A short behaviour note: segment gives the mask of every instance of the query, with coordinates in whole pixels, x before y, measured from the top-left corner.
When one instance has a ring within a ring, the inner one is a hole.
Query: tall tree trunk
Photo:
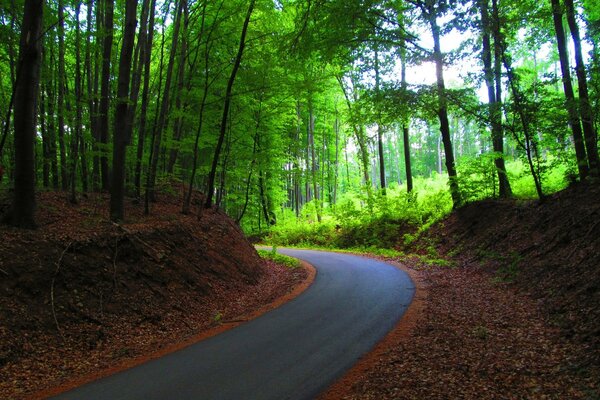
[[[138,137],[134,181],[136,197],[141,198],[141,170],[145,144],[147,111],[149,102],[150,80],[150,72],[151,56],[154,33],[155,9],[156,0],[152,0],[150,6],[150,12],[149,21],[147,27],[148,31],[146,37],[142,59],[140,51],[140,63],[144,63],[144,79],[138,131]]]
[[[179,61],[178,72],[177,74],[178,80],[175,92],[175,108],[177,115],[174,121],[173,132],[173,147],[169,153],[169,158],[167,166],[167,173],[172,175],[177,158],[183,131],[183,113],[182,100],[184,89],[185,65],[187,50],[187,42],[189,19],[189,11],[187,6],[187,2],[183,1],[183,28]]]
[[[449,178],[450,191],[453,202],[453,207],[456,208],[460,206],[462,202],[457,180],[457,176],[448,117],[445,84],[443,74],[443,66],[444,62],[440,44],[440,29],[437,23],[437,17],[435,7],[429,6],[425,12],[431,29],[434,43],[434,49],[433,56],[436,67],[437,93],[438,97],[438,114],[440,122],[440,129],[445,155],[445,163]]]
[[[125,136],[126,144],[130,144],[133,133],[134,120],[137,107],[142,74],[144,66],[145,60],[148,15],[149,7],[149,0],[143,0],[140,21],[140,26],[137,43],[135,49],[135,54],[133,60],[133,64],[131,80],[131,88],[129,96],[129,109],[127,115],[127,120],[125,128]]]
[[[321,220],[321,208],[320,206],[321,198],[319,195],[316,172],[317,174],[317,167],[315,151],[314,133],[315,127],[315,119],[312,106],[312,101],[309,100],[309,109],[308,132],[308,147],[310,151],[311,169],[310,167],[312,182],[313,194],[315,207],[315,211],[317,216],[317,220],[320,224]]]
[[[564,0],[566,8],[567,21],[570,29],[575,51],[575,58],[576,64],[575,69],[578,82],[579,106],[580,113],[590,170],[590,173],[597,177],[600,175],[600,163],[598,154],[597,139],[597,134],[593,124],[593,114],[590,101],[589,96],[585,65],[583,59],[581,41],[573,0]]]
[[[80,46],[81,36],[79,19],[81,2],[76,0],[75,17],[75,56],[76,60],[75,67],[75,106],[76,110],[75,127],[75,134],[71,137],[70,172],[70,186],[71,190],[70,197],[70,203],[77,203],[76,192],[77,161],[79,154],[80,144],[83,140],[82,134],[83,128],[83,112],[82,105],[83,99],[81,73],[81,55]]]
[[[240,66],[243,53],[246,43],[246,36],[249,23],[255,4],[255,0],[250,0],[250,2],[243,26],[237,54],[227,86],[225,97],[224,107],[219,136],[215,150],[208,178],[207,195],[205,203],[205,208],[211,208],[214,194],[214,185],[217,166],[226,131],[227,120],[230,106],[232,90],[237,73]]]
[[[407,193],[411,193],[413,189],[413,184],[410,151],[409,128],[409,120],[407,115],[402,120],[402,124],[401,126],[403,138],[403,145],[405,165],[406,177],[407,189]],[[401,51],[401,86],[403,91],[407,91],[406,70],[406,53],[403,48]]]
[[[386,183],[385,166],[384,155],[383,136],[383,132],[382,119],[381,112],[378,111],[377,116],[378,119],[377,124],[378,153],[379,164],[380,182],[381,192],[385,197],[386,191]],[[380,84],[379,61],[378,52],[379,51],[375,50],[375,85],[376,95],[379,101],[380,93]]]
[[[101,94],[99,109],[98,134],[101,147],[100,165],[101,179],[101,187],[105,192],[109,187],[109,172],[107,152],[109,133],[109,106],[110,84],[111,60],[113,38],[114,10],[114,0],[104,0],[103,46],[102,61]]]
[[[125,24],[119,63],[119,71],[117,91],[117,101],[114,124],[113,149],[112,177],[110,189],[111,194],[110,201],[110,216],[112,221],[121,221],[124,217],[124,191],[126,151],[128,128],[128,113],[129,87],[131,72],[132,56],[135,36],[137,0],[126,0]]]
[[[36,227],[35,218],[35,144],[38,86],[40,77],[41,57],[41,38],[44,4],[43,0],[25,0],[23,20],[21,28],[19,58],[17,70],[14,113],[14,140],[15,160],[14,183],[14,194],[11,213],[8,217],[11,224],[18,227],[31,228]]]
[[[49,135],[47,126],[46,121],[46,112],[45,105],[46,101],[45,96],[45,92],[42,88],[40,91],[40,124],[42,140],[42,174],[43,184],[44,188],[49,188],[50,184],[50,150]]]
[[[96,32],[94,36],[94,45],[92,46],[91,38],[92,34],[92,20],[93,0],[87,0],[86,49],[86,69],[87,89],[90,125],[92,140],[93,159],[92,160],[92,187],[94,191],[99,190],[101,177],[100,167],[99,146],[99,98],[98,94],[99,90],[99,64],[101,64],[99,54],[100,33],[102,30],[103,21],[102,2],[96,2]]]
[[[176,16],[174,25],[172,42],[167,70],[165,78],[165,83],[159,116],[156,124],[153,130],[153,144],[151,153],[151,157],[147,180],[145,196],[145,210],[149,210],[149,205],[150,200],[154,200],[154,190],[162,139],[163,131],[168,117],[169,99],[171,88],[172,74],[174,66],[174,62],[177,51],[181,21],[182,8],[184,0],[176,5]]]
[[[488,0],[479,0],[481,19],[482,44],[483,48],[482,53],[485,80],[488,93],[488,100],[490,120],[492,135],[493,150],[501,156],[494,159],[499,185],[499,196],[502,198],[507,198],[511,196],[512,192],[506,171],[503,155],[504,154],[503,143],[504,134],[502,124],[501,98],[496,96],[496,89],[494,75],[494,70],[492,66],[491,32],[493,29],[489,14],[488,5]]]
[[[62,0],[58,0],[58,44],[59,48],[58,67],[58,101],[57,105],[58,119],[58,136],[60,155],[61,187],[65,192],[68,188],[68,174],[65,143],[65,103],[66,89],[65,58],[65,47],[64,38],[65,34],[64,23],[64,5]]]
[[[586,155],[581,124],[577,110],[575,97],[572,85],[566,41],[562,19],[563,15],[559,0],[551,0],[554,24],[562,75],[562,79],[566,102],[566,106],[569,118],[569,122],[572,131],[579,175],[581,180],[585,179],[589,172],[588,160]]]
[[[198,164],[199,151],[198,147],[203,125],[204,111],[210,85],[210,54],[212,46],[212,35],[216,26],[214,21],[208,32],[205,32],[206,12],[207,2],[203,3],[203,4],[200,34],[202,36],[206,35],[204,53],[204,66],[203,70],[204,74],[203,95],[200,105],[198,125],[196,131],[195,140],[193,150],[193,160],[188,189],[182,208],[182,213],[187,214],[190,209],[194,182]],[[223,1],[219,5],[219,11],[223,4]]]

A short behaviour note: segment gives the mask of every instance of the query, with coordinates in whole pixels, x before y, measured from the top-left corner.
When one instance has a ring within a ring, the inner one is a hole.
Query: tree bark
[[[494,152],[504,155],[504,134],[502,125],[501,102],[501,98],[496,96],[495,76],[492,64],[491,31],[493,30],[489,14],[488,5],[488,0],[479,0],[479,4],[481,16],[482,48],[482,59],[484,67],[484,74],[488,95],[488,105],[492,135],[492,143]],[[512,193],[503,156],[501,156],[494,159],[499,186],[499,196],[503,198],[511,197]]]
[[[64,192],[68,189],[68,174],[65,143],[65,98],[66,94],[65,55],[65,47],[64,38],[65,34],[64,23],[64,5],[62,0],[58,0],[58,48],[59,52],[58,61],[58,94],[57,101],[58,123],[58,136],[60,155],[60,167],[61,187]]]
[[[583,59],[581,41],[573,0],[564,0],[566,8],[567,21],[570,29],[575,51],[575,58],[576,64],[575,69],[578,82],[579,106],[584,137],[591,174],[596,177],[600,176],[600,163],[598,154],[597,139],[597,133],[594,127],[593,120],[593,113],[589,96],[585,65]]]
[[[250,2],[243,26],[238,50],[231,74],[228,82],[225,97],[223,115],[221,121],[220,131],[212,162],[212,165],[209,173],[207,191],[206,195],[205,208],[209,208],[212,207],[213,195],[214,195],[215,177],[220,154],[226,131],[227,120],[230,106],[232,90],[237,73],[240,66],[243,53],[246,43],[246,36],[249,23],[255,4],[255,0],[250,0]]]
[[[99,110],[98,133],[98,138],[101,145],[100,167],[101,177],[101,187],[105,192],[109,187],[109,172],[107,152],[109,133],[109,106],[110,84],[111,58],[113,38],[114,9],[114,0],[104,0],[104,12],[103,35],[104,33],[102,60],[101,95]]]
[[[440,122],[440,129],[445,155],[445,164],[449,178],[450,192],[453,202],[453,207],[456,208],[460,206],[462,202],[458,184],[449,124],[445,88],[445,84],[443,74],[443,55],[441,51],[440,40],[440,29],[437,23],[437,16],[434,7],[430,6],[424,10],[431,28],[434,44],[434,49],[433,56],[436,67],[437,93],[438,97],[438,115]]]
[[[24,6],[24,14],[21,28],[19,57],[16,82],[14,114],[14,127],[15,131],[14,140],[15,160],[14,183],[14,194],[11,213],[8,218],[12,225],[25,228],[35,228],[35,138],[36,130],[37,100],[42,55],[41,48],[41,38],[44,2],[43,0],[26,0]]]
[[[141,171],[146,135],[146,126],[147,112],[149,100],[150,80],[150,74],[151,56],[154,33],[155,9],[155,0],[151,0],[149,21],[147,26],[148,32],[147,32],[143,54],[143,58],[140,56],[140,63],[144,63],[144,78],[138,132],[138,139],[136,156],[135,173],[134,181],[136,197],[141,198]]]
[[[113,143],[113,150],[112,177],[110,189],[111,194],[110,201],[110,216],[112,221],[121,221],[124,217],[124,190],[126,151],[128,128],[127,129],[128,118],[129,82],[130,84],[132,56],[135,36],[137,0],[126,0],[125,24],[119,63],[119,71],[117,91],[117,102],[115,115]]]
[[[383,127],[381,121],[382,117],[380,112],[378,112],[377,130],[378,146],[379,171],[380,175],[380,185],[382,193],[385,197],[386,191],[386,185],[385,164],[384,157],[383,134]],[[379,62],[378,52],[376,49],[375,54],[375,79],[376,95],[379,99],[380,95],[380,85]]]
[[[81,2],[77,0],[75,12],[75,54],[76,61],[75,70],[75,106],[76,110],[75,127],[75,133],[71,139],[70,170],[70,186],[71,190],[70,195],[70,203],[77,203],[76,191],[77,173],[77,160],[79,157],[80,144],[83,140],[82,134],[83,128],[83,113],[82,104],[83,100],[81,74],[81,58],[80,45],[81,35],[79,22],[79,18]]]
[[[581,124],[576,106],[576,102],[572,85],[566,41],[562,19],[563,15],[559,0],[551,0],[554,24],[562,75],[562,79],[566,102],[566,106],[569,118],[569,122],[572,131],[579,175],[581,180],[585,179],[589,172],[589,167],[585,149]]]
[[[145,209],[149,209],[148,203],[154,199],[154,190],[157,171],[163,131],[167,121],[169,104],[169,98],[175,58],[177,51],[181,21],[182,8],[184,0],[177,4],[176,18],[174,24],[173,35],[168,65],[165,80],[165,84],[160,111],[157,122],[153,130],[153,144],[151,153],[151,157],[147,180],[145,196]]]

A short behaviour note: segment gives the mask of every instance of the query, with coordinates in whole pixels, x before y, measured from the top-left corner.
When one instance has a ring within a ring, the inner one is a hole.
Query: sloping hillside
[[[106,220],[107,198],[97,195],[76,205],[69,205],[64,194],[42,193],[38,200],[38,231],[26,231],[0,226],[0,376],[0,398],[14,398],[117,364],[122,361],[153,352],[173,343],[184,341],[204,329],[236,319],[284,294],[304,277],[302,270],[294,271],[266,263],[260,258],[234,222],[218,210],[204,210],[201,215],[180,215],[178,199],[162,198],[152,207],[152,216],[143,217],[140,206],[129,206],[127,222],[120,226]]]
[[[580,344],[582,367],[591,366],[600,368],[600,186],[579,184],[551,196],[543,202],[494,201],[490,200],[467,205],[436,226],[428,236],[436,240],[444,254],[457,257],[462,265],[481,263],[501,280],[511,281],[538,301],[552,323],[557,323],[566,338]]]

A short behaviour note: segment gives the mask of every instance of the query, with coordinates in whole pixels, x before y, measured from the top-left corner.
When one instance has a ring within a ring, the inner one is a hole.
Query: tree
[[[14,194],[11,213],[8,217],[10,223],[15,226],[26,228],[32,228],[36,227],[35,216],[35,166],[34,139],[36,131],[37,99],[42,55],[41,50],[41,40],[44,0],[25,0],[23,20],[21,27],[18,68],[15,83],[14,119],[15,139],[14,137],[15,163]]]
[[[566,99],[566,106],[569,117],[569,122],[572,131],[580,179],[582,180],[586,178],[589,172],[588,158],[587,159],[581,123],[577,109],[572,83],[564,29],[562,21],[563,15],[560,5],[559,0],[551,0],[554,24],[562,75],[562,79],[564,91]]]
[[[586,70],[583,58],[581,40],[573,0],[564,0],[566,11],[567,19],[574,46],[576,64],[575,69],[578,83],[579,107],[580,113],[590,170],[591,174],[597,177],[600,176],[600,162],[598,154],[597,139],[597,134],[593,122],[593,114],[589,94],[586,74]]]
[[[120,55],[116,110],[115,115],[113,143],[113,160],[111,185],[110,214],[111,220],[116,221],[123,220],[124,214],[123,199],[124,201],[124,188],[126,149],[128,138],[129,83],[130,83],[132,56],[135,35],[136,23],[136,16],[137,0],[127,0],[126,4],[125,23],[123,37],[123,42]]]
[[[97,142],[99,142],[101,154],[100,159],[101,184],[102,190],[108,190],[109,186],[109,173],[107,152],[109,133],[109,108],[110,100],[109,96],[110,88],[111,64],[111,59],[113,39],[114,7],[114,0],[104,0],[104,19],[102,28],[104,38],[103,42],[102,61],[101,90],[101,95],[99,107],[98,135]]]
[[[212,207],[213,198],[215,187],[215,177],[221,151],[227,128],[227,122],[231,100],[232,90],[238,70],[240,66],[246,42],[246,36],[250,20],[255,4],[255,0],[250,0],[250,2],[243,25],[237,53],[231,73],[229,78],[225,95],[222,119],[221,120],[219,135],[216,147],[214,153],[211,168],[209,173],[205,205],[205,209]]]
[[[424,18],[429,24],[432,34],[434,45],[433,54],[432,54],[435,64],[436,72],[438,107],[438,115],[440,123],[440,128],[441,136],[444,148],[446,169],[449,177],[450,191],[455,209],[460,206],[462,202],[457,180],[457,175],[450,132],[448,116],[446,93],[443,71],[444,63],[444,58],[441,51],[440,40],[440,28],[437,22],[438,14],[444,9],[440,10],[444,5],[442,1],[438,6],[433,2],[428,0],[424,2],[419,1],[415,4],[421,9]]]
[[[493,149],[499,156],[494,159],[496,170],[498,176],[499,192],[499,196],[503,198],[510,197],[512,193],[503,157],[504,149],[504,134],[502,124],[501,74],[495,74],[492,61],[492,57],[491,32],[496,29],[490,18],[488,7],[488,0],[479,0],[479,6],[481,17],[482,47],[482,58],[484,69],[484,77],[487,89],[490,121],[492,136]],[[496,83],[496,78],[501,81]],[[497,34],[493,36],[497,39]]]

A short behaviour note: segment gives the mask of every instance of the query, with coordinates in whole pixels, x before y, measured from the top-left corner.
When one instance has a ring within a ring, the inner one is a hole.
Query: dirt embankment
[[[19,398],[153,352],[196,335],[200,331],[236,319],[285,294],[305,277],[304,270],[293,271],[263,262],[233,221],[219,211],[205,209],[201,215],[180,215],[177,199],[161,198],[154,206],[150,217],[143,216],[140,206],[129,205],[127,223],[116,225],[106,220],[107,197],[98,195],[81,201],[79,205],[69,205],[64,194],[43,193],[38,200],[38,231],[26,231],[0,226],[0,344],[0,398]]]
[[[433,226],[414,246],[403,251],[432,255],[450,260],[451,266],[436,266],[421,262],[422,258],[409,256],[394,260],[410,272],[419,289],[408,315],[378,347],[377,351],[367,356],[345,377],[322,396],[321,400],[362,399],[596,399],[600,397],[600,187],[578,185],[549,197],[545,202],[504,200],[488,200],[467,205]],[[406,332],[407,323],[414,327]]]
[[[551,196],[543,202],[489,201],[475,203],[463,207],[433,229],[429,236],[435,240],[443,254],[453,256],[460,265],[468,267],[480,264],[497,279],[514,283],[521,291],[536,300],[550,323],[558,326],[566,340],[580,344],[580,367],[600,369],[600,185],[579,184]]]

